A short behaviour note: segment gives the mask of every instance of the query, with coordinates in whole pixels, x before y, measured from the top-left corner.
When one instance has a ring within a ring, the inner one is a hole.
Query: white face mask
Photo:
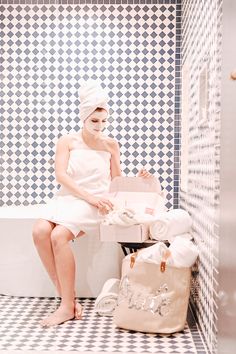
[[[96,111],[91,114],[85,121],[84,123],[84,127],[90,134],[95,135],[99,135],[104,129],[106,125],[107,117],[107,113],[104,109],[103,111]]]

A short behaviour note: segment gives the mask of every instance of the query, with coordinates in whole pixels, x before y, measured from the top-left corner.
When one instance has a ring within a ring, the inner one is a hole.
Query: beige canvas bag
[[[190,268],[179,268],[168,266],[165,261],[160,264],[151,263],[146,261],[135,261],[135,254],[126,256],[123,260],[122,269],[122,274],[117,305],[114,312],[114,323],[121,328],[143,332],[154,333],[172,333],[183,330],[186,321],[189,298],[190,290],[190,277],[191,275]]]

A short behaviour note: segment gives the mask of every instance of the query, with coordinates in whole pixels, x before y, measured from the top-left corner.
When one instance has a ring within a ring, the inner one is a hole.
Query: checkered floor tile
[[[115,352],[124,353],[156,353],[160,354],[169,353],[175,354],[180,353],[192,354],[205,353],[202,346],[201,351],[197,351],[189,325],[187,323],[184,331],[173,335],[161,335],[140,333],[131,331],[122,330],[115,327],[111,317],[101,317],[96,314],[94,310],[94,299],[80,299],[84,307],[83,319],[80,321],[73,320],[54,328],[43,329],[38,323],[43,317],[50,313],[57,307],[58,303],[56,299],[48,298],[31,298],[15,297],[0,295],[0,350],[7,350],[12,351],[16,350],[25,351],[54,351],[100,352],[109,353]]]

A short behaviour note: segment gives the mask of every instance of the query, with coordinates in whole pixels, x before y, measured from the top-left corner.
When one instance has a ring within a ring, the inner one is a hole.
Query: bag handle
[[[130,259],[130,268],[133,268],[138,254],[138,251],[137,251],[133,253],[132,252]]]
[[[163,274],[165,272],[166,268],[166,261],[161,261],[160,266],[160,270]]]
[[[163,254],[161,263],[160,264],[160,270],[163,274],[165,272],[166,268],[166,262],[169,257],[170,257],[171,253],[168,249],[167,249],[164,254]],[[139,251],[135,251],[137,252],[132,253],[130,257],[130,266],[131,270],[133,268]]]
[[[166,264],[167,260],[171,255],[171,253],[169,249],[167,249],[164,254],[163,253],[162,260],[160,266],[160,270],[163,274],[165,272],[166,268]]]

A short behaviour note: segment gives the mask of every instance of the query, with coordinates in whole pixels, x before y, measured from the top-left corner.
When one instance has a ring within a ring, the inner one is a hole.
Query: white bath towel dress
[[[98,197],[109,191],[111,178],[110,171],[110,160],[111,156],[110,152],[103,150],[94,150],[87,146],[83,140],[81,133],[78,133],[79,143],[75,149],[71,150],[68,165],[67,172],[70,176],[76,182],[78,186],[82,188],[87,192]],[[50,202],[45,205],[45,209],[43,213],[42,218],[57,224],[62,225],[71,231],[75,237],[77,236],[80,231],[84,231],[86,234],[97,235],[99,234],[99,224],[104,217],[98,214],[98,209],[85,201],[71,194],[71,193],[66,187],[62,186]]]

